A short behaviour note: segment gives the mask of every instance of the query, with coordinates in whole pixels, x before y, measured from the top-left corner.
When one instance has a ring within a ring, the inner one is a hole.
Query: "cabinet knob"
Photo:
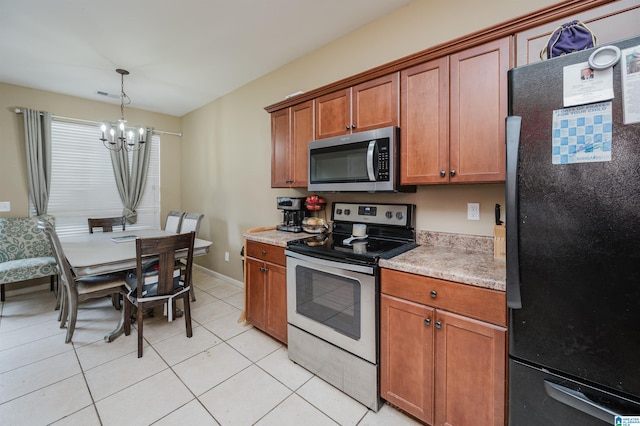
[[[443,177],[447,176],[446,175],[446,171],[445,170],[441,170],[440,172],[440,176]]]
[[[424,325],[430,326],[431,324],[431,319],[429,318],[425,318],[424,323],[426,324]]]
[[[437,296],[437,292],[436,290],[432,290],[430,293],[430,296],[435,299]]]
[[[442,323],[439,321],[438,320],[435,324],[436,328],[441,329],[442,327]]]
[[[268,270],[268,268],[264,267],[260,267],[260,271],[265,272],[269,271]]]
[[[351,127],[351,129],[356,129],[356,125],[352,124]]]
[[[350,126],[348,125],[346,125],[346,130],[350,130]]]
[[[456,172],[454,169],[451,169],[450,172],[450,176],[453,176],[451,177],[455,176]]]
[[[266,253],[266,250],[263,250],[261,251],[262,255],[266,255],[267,251]]]

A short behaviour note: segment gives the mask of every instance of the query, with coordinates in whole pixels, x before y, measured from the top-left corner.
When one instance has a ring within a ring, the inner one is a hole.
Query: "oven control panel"
[[[384,225],[401,226],[411,226],[412,217],[415,206],[410,204],[365,204],[353,203],[335,202],[333,205],[332,217],[334,221]]]

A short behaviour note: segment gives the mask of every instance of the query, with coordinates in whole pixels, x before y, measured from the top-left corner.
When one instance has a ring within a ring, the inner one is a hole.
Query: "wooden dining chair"
[[[93,234],[94,228],[102,228],[102,232],[113,232],[113,226],[122,226],[122,231],[126,231],[126,219],[125,215],[120,217],[96,218],[88,218],[89,233]],[[119,294],[113,294],[112,301],[114,308],[121,309],[120,296]]]
[[[113,232],[113,226],[121,226],[123,231],[127,230],[126,229],[126,220],[125,215],[121,217],[97,218],[88,218],[89,233],[93,233],[95,228],[102,228],[102,232]]]
[[[175,299],[183,299],[184,304],[183,308],[187,337],[192,337],[192,329],[189,294],[190,288],[195,236],[195,232],[190,232],[186,234],[179,234],[160,237],[142,238],[136,239],[136,269],[135,276],[128,276],[131,289],[125,298],[124,325],[124,334],[129,336],[131,329],[131,317],[135,306],[137,310],[138,358],[143,356],[143,315],[145,310],[160,305],[167,304],[167,315],[171,322],[176,315]],[[184,267],[177,263],[176,251],[187,251],[186,261]],[[153,265],[157,264],[157,270],[148,267],[150,259]]]
[[[204,216],[203,214],[195,213],[186,213],[183,218],[180,229],[180,233],[185,233],[189,232],[194,231],[197,238],[199,232],[200,224]],[[195,288],[191,285],[191,301],[196,301]]]
[[[178,211],[170,211],[167,216],[165,226],[165,231],[176,233],[179,233],[182,222],[184,216],[184,212]]]
[[[75,328],[78,312],[78,304],[83,301],[113,295],[126,295],[129,289],[126,283],[124,274],[109,274],[77,279],[73,273],[64,252],[54,227],[47,220],[39,219],[38,226],[47,236],[51,245],[58,267],[61,294],[61,305],[59,317],[61,329],[67,326],[66,343],[71,341]]]

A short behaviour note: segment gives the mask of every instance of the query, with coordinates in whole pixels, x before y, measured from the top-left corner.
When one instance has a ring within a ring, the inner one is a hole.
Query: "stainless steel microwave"
[[[396,126],[378,129],[308,142],[308,190],[315,192],[382,192],[415,191],[415,187],[400,187],[399,176],[399,130]]]

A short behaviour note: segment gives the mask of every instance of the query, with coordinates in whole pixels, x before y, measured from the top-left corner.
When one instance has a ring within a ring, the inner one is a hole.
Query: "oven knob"
[[[398,212],[396,213],[396,217],[398,220],[402,220],[404,215],[403,214],[402,212]]]
[[[393,216],[393,212],[389,211],[388,210],[385,214],[385,215],[387,219],[391,219]]]
[[[348,214],[349,216],[351,212],[350,209],[345,209],[344,212],[344,214],[348,216]]]
[[[342,209],[338,209],[340,208],[336,209],[336,213],[337,215],[341,215],[343,213]]]

